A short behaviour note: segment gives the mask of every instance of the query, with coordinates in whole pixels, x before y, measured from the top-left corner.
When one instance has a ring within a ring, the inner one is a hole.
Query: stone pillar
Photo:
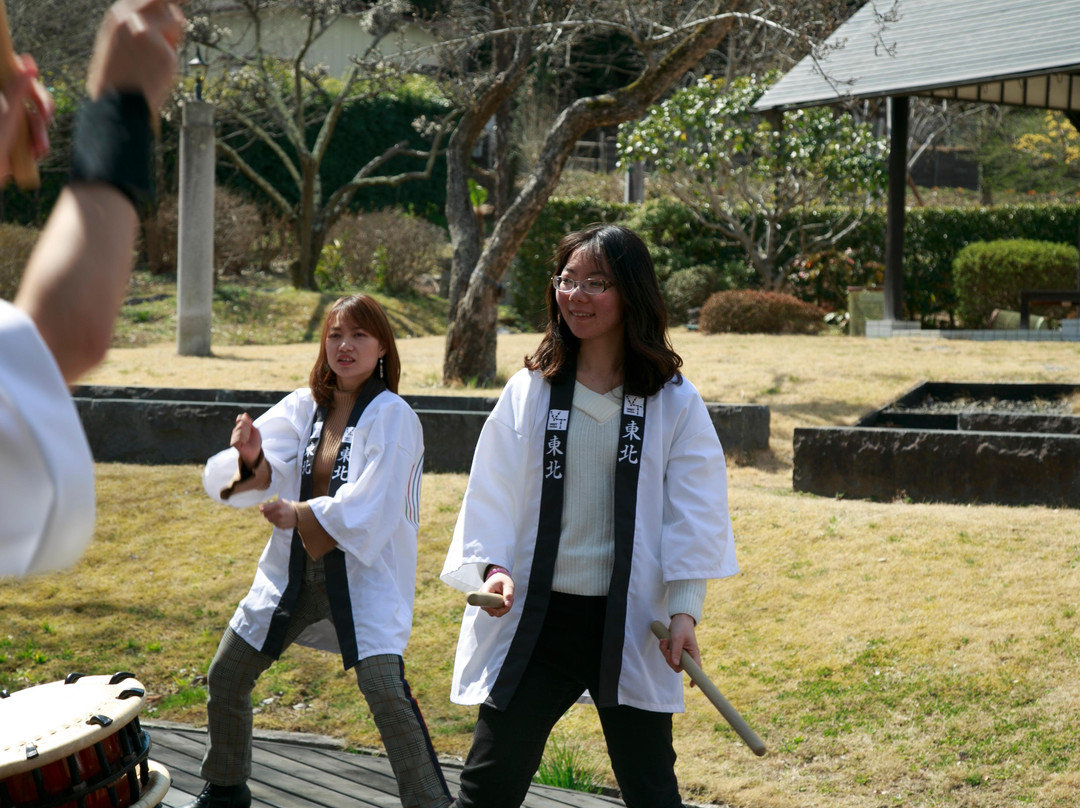
[[[178,233],[177,346],[178,354],[184,356],[208,356],[211,352],[211,308],[213,289],[214,190],[215,174],[215,143],[212,105],[198,100],[189,99],[184,102],[180,143],[180,173]]]

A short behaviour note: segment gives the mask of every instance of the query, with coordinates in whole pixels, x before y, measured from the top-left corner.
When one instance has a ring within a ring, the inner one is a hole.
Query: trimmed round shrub
[[[698,323],[699,330],[708,333],[817,334],[824,326],[824,310],[784,293],[749,290],[733,290],[714,293],[709,297],[702,308]]]
[[[0,223],[0,298],[10,301],[15,297],[24,269],[38,236],[38,231],[32,228],[8,223]]]
[[[993,309],[1017,310],[1020,304],[1020,292],[1024,289],[1074,289],[1077,281],[1078,251],[1073,245],[1023,239],[971,243],[958,252],[952,266],[954,287],[958,302],[957,313],[966,328],[987,328]]]

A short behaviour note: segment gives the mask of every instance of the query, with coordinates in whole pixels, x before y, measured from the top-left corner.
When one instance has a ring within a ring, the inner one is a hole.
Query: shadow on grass
[[[323,293],[319,295],[318,301],[312,311],[306,328],[304,332],[304,337],[303,341],[313,341],[318,340],[321,336],[321,330],[326,311],[329,306],[344,295],[336,293]]]
[[[825,424],[835,426],[850,426],[865,414],[876,408],[872,405],[862,405],[840,400],[813,400],[794,403],[769,403],[770,411],[789,417],[799,422],[801,426]]]
[[[771,449],[750,450],[752,451],[739,450],[725,451],[725,456],[732,466],[754,468],[769,473],[775,473],[791,470],[791,464],[778,458]]]
[[[256,362],[265,361],[264,359],[257,357],[246,357],[228,353],[222,353],[212,350],[210,354],[205,358],[212,358],[218,360],[240,362]]]

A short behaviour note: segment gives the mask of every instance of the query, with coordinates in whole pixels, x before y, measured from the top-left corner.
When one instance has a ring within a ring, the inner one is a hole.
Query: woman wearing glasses
[[[737,568],[727,506],[725,460],[716,432],[697,390],[677,372],[682,362],[667,340],[666,315],[649,250],[634,232],[619,226],[595,225],[563,237],[556,250],[556,273],[547,294],[549,321],[540,345],[508,383],[482,432],[442,578],[452,586],[503,594],[503,607],[467,607],[460,632],[451,696],[455,703],[480,705],[472,748],[461,776],[460,808],[520,807],[555,722],[587,691],[596,704],[616,781],[628,808],[676,808],[682,804],[675,776],[671,713],[684,709],[680,660],[683,649],[700,662],[694,626],[701,615],[707,579],[733,575]],[[656,643],[649,626],[657,618],[670,626],[671,642]]]

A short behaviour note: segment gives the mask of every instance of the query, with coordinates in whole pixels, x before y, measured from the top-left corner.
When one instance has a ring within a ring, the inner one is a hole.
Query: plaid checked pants
[[[362,659],[354,668],[359,686],[379,730],[398,784],[402,805],[406,808],[443,808],[450,804],[450,795],[418,705],[411,695],[401,656],[385,654]],[[227,628],[208,672],[208,723],[207,746],[201,768],[202,778],[215,785],[236,785],[247,781],[250,776],[253,718],[251,696],[256,680],[272,664],[273,659],[257,650],[238,636],[231,628]],[[288,648],[308,625],[330,617],[329,601],[323,582],[305,581],[293,616],[287,631],[283,648]]]

